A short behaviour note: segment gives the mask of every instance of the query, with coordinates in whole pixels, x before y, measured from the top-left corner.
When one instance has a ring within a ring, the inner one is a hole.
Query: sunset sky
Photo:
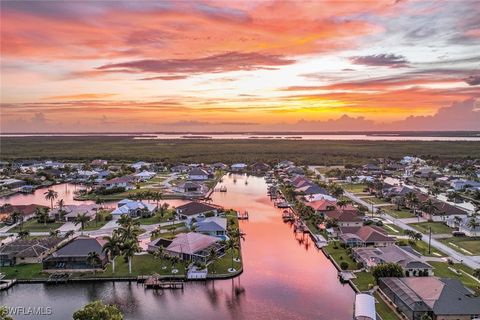
[[[56,132],[286,131],[421,130],[480,130],[480,1],[408,1],[404,0],[338,1],[98,1],[7,1],[1,0],[1,132]]]

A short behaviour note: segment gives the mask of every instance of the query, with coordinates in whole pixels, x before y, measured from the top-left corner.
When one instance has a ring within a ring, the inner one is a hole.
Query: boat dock
[[[248,211],[244,211],[243,213],[237,212],[237,218],[240,220],[247,220],[249,219],[249,215]]]
[[[17,283],[17,280],[15,279],[11,280],[1,280],[0,283],[0,291],[9,289]]]
[[[158,278],[152,276],[148,278],[147,278],[144,283],[144,288],[147,289],[183,289],[184,287],[184,282],[182,281],[162,280],[164,281],[158,279]]]

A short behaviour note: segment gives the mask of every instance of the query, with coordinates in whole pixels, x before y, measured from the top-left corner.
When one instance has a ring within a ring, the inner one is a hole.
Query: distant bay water
[[[403,132],[399,133],[395,132],[369,132],[367,133],[22,133],[0,134],[0,137],[36,137],[40,136],[49,137],[86,137],[90,136],[121,137],[131,137],[134,139],[210,139],[251,140],[260,139],[283,140],[353,140],[376,141],[480,141],[480,132]]]

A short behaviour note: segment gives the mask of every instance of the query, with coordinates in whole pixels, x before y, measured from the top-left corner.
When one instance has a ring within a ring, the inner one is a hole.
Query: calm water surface
[[[244,273],[235,279],[204,282],[188,282],[184,290],[168,291],[156,293],[134,283],[113,282],[54,286],[41,284],[25,285],[18,285],[5,292],[0,292],[0,303],[10,306],[28,306],[32,307],[51,306],[53,310],[53,316],[36,317],[40,319],[71,319],[71,314],[89,301],[99,299],[118,305],[125,314],[126,319],[321,319],[329,320],[338,319],[351,319],[354,294],[349,286],[340,284],[337,279],[337,271],[325,256],[317,250],[311,239],[295,235],[290,225],[282,223],[281,211],[273,207],[266,195],[266,185],[262,178],[233,175],[225,177],[223,183],[228,189],[228,193],[213,193],[214,203],[239,210],[249,210],[250,220],[241,222],[240,227],[246,234],[246,239],[242,243],[244,266]],[[17,317],[16,319],[37,319],[31,316]]]

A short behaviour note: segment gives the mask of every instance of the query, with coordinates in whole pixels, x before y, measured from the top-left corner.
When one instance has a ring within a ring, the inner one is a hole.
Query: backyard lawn
[[[173,275],[171,272],[172,268],[172,263],[165,259],[156,258],[151,254],[146,254],[142,255],[135,255],[132,259],[132,273],[129,275],[128,268],[128,264],[123,257],[116,257],[115,273],[112,272],[112,264],[110,263],[107,267],[105,272],[98,273],[94,276],[103,277],[119,277],[128,276],[151,275],[155,273],[162,275]],[[180,261],[176,266],[179,272],[175,275],[185,275],[185,265]],[[90,277],[92,274],[88,274]]]
[[[460,264],[455,264],[452,266],[445,262],[437,262],[429,261],[428,263],[434,267],[434,275],[440,277],[451,278],[455,278],[460,280],[466,286],[470,288],[475,288],[480,286],[480,280],[476,280],[465,273],[472,275],[473,271],[468,267],[464,265]],[[460,274],[453,271],[448,267],[450,267],[459,271],[460,271]]]
[[[377,313],[381,316],[382,320],[399,320],[401,319],[390,307],[382,298],[377,292],[374,295],[374,296],[378,302],[375,306]]]
[[[100,221],[96,222],[94,221],[90,221],[85,227],[83,230],[84,231],[91,231],[100,229],[102,227],[110,221]]]
[[[352,280],[355,285],[356,285],[359,290],[363,292],[372,289],[368,286],[370,285],[374,286],[375,284],[375,280],[373,276],[370,272],[362,271],[363,272],[355,273],[356,278]]]
[[[10,267],[0,267],[0,272],[5,274],[5,279],[23,279],[42,278],[49,277],[45,274],[41,274],[42,268],[42,263],[36,264],[28,264],[18,265]]]
[[[15,227],[9,230],[9,232],[13,232],[17,233],[22,230],[27,230],[30,232],[47,232],[52,231],[58,229],[61,225],[62,227],[63,223],[56,223],[58,222],[45,224],[43,223],[39,223],[34,218],[23,223],[22,228],[18,226]]]
[[[361,197],[359,198],[371,204],[375,204],[373,205],[380,204],[391,204],[387,202],[386,202],[382,199],[377,198],[373,196],[369,197]]]
[[[453,229],[449,227],[445,224],[441,222],[420,222],[422,223],[417,223],[409,224],[409,225],[417,230],[422,233],[426,234],[430,233],[429,232],[430,227],[432,231],[432,234],[451,234],[451,233]]]
[[[163,217],[158,213],[150,217],[146,218],[139,218],[138,221],[139,221],[141,225],[149,225],[166,222],[170,220],[172,217],[172,211],[168,210],[163,216]]]
[[[214,270],[216,275],[217,274],[229,274],[228,269],[232,267],[232,253],[231,249],[228,249],[225,254],[225,255],[218,259],[212,264],[208,264],[208,269],[209,273],[213,273]],[[242,262],[240,259],[240,262],[234,261],[233,262],[233,266],[236,270],[240,270],[242,267]],[[237,258],[241,258],[239,255],[239,250],[235,250],[234,255],[234,259]]]
[[[467,237],[450,237],[452,238],[442,239],[440,241],[463,254],[474,255],[480,255],[480,237],[473,238]]]

